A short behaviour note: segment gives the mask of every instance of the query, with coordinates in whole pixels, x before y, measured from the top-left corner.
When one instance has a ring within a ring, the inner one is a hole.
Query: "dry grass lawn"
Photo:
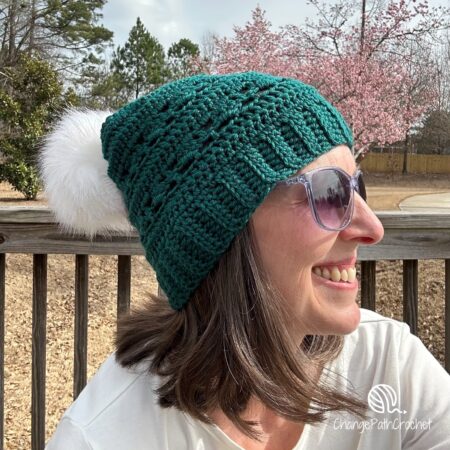
[[[31,368],[31,337],[32,255],[7,254],[5,338],[5,445],[7,450],[25,450],[30,448]],[[47,416],[46,423],[47,439],[51,435],[62,414],[72,401],[74,282],[74,255],[49,255],[48,260],[47,394],[46,399]],[[90,256],[88,371],[88,377],[92,376],[103,361],[113,349],[116,310],[115,301],[117,258],[112,257]],[[420,261],[419,265],[420,279],[419,335],[429,349],[442,364],[444,357],[444,323],[443,319],[444,291],[444,261]],[[450,176],[424,176],[395,177],[371,175],[367,179],[369,203],[375,210],[397,209],[398,202],[405,198],[420,193],[450,191]],[[402,302],[402,262],[380,262],[377,267],[377,309],[381,314],[401,320]],[[150,292],[155,292],[157,288],[154,274],[144,257],[132,257],[132,303],[137,304],[144,301]],[[0,206],[32,206],[46,203],[41,196],[37,202],[25,202],[5,184],[0,184]]]

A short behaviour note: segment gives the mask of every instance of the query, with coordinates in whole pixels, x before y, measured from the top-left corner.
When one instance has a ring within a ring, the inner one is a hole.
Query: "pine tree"
[[[195,73],[192,63],[192,59],[199,56],[199,46],[188,39],[184,38],[173,44],[172,44],[168,51],[168,64],[172,79],[177,79],[192,75]]]
[[[0,0],[0,66],[13,67],[23,53],[38,55],[42,59],[49,61],[60,68],[72,60],[74,55],[80,54],[84,55],[87,50],[103,45],[112,39],[113,33],[98,23],[102,16],[100,12],[107,0],[32,0],[28,1],[8,0]]]
[[[114,75],[118,81],[123,85],[121,87],[127,91],[129,98],[137,98],[144,93],[157,87],[167,81],[168,73],[165,61],[165,54],[162,46],[157,39],[150,34],[145,27],[138,16],[136,24],[131,30],[127,41],[123,47],[118,47],[115,51],[111,65]]]

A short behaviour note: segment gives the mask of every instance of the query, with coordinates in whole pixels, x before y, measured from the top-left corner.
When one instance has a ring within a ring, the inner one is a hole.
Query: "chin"
[[[334,322],[335,334],[342,335],[350,334],[358,328],[360,322],[361,316],[360,309],[356,301],[352,307],[346,310],[337,312],[334,316]]]
[[[345,309],[341,307],[336,309],[332,308],[326,310],[324,314],[322,310],[321,318],[317,317],[317,321],[312,321],[319,325],[314,330],[309,330],[308,334],[333,335],[346,335],[351,333],[357,329],[359,325],[361,316],[358,304],[356,302],[351,305],[348,305]]]

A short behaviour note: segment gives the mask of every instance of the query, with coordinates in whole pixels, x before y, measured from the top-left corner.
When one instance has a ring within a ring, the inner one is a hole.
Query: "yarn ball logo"
[[[396,393],[393,388],[389,385],[385,384],[379,384],[372,387],[368,395],[368,404],[372,410],[378,413],[387,413],[398,412],[402,414],[407,412],[396,407],[399,402]]]

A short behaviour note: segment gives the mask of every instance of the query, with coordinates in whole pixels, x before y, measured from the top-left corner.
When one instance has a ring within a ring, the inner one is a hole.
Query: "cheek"
[[[311,267],[321,258],[326,245],[325,233],[315,223],[308,206],[302,208],[298,207],[283,214],[270,214],[258,216],[255,227],[257,242],[264,266],[274,278],[286,280],[296,278],[307,269],[308,273]]]

